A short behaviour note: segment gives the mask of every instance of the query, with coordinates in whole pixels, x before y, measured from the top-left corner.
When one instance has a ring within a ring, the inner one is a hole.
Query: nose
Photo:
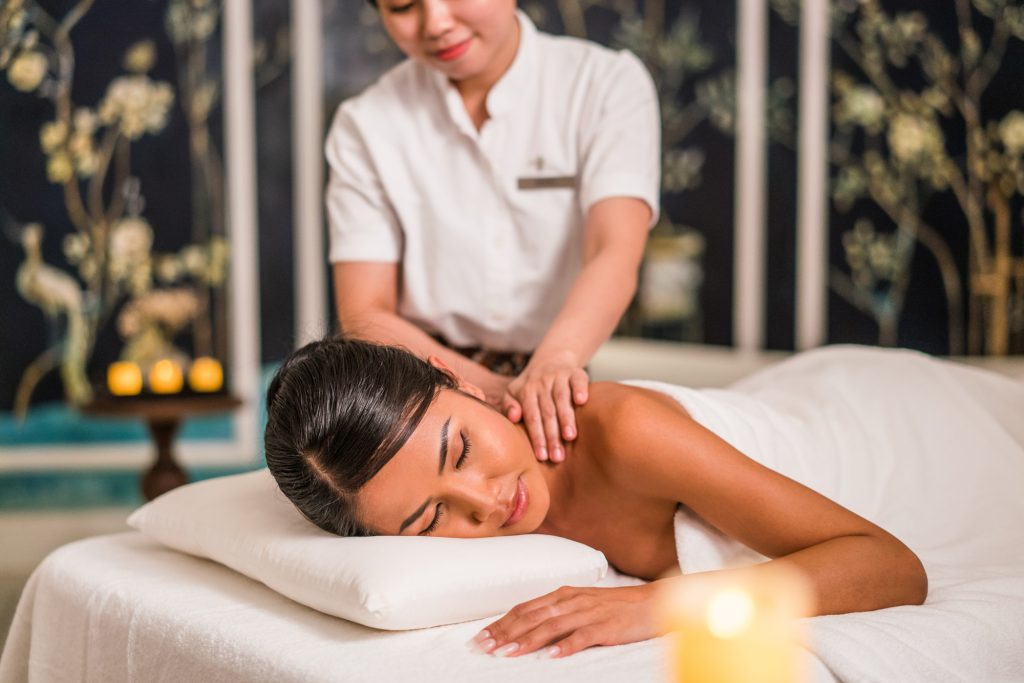
[[[442,37],[453,27],[455,22],[448,4],[448,0],[423,0],[422,30],[424,38],[434,40]]]
[[[477,523],[497,522],[498,526],[505,521],[505,513],[508,507],[508,501],[501,501],[499,497],[501,492],[500,482],[496,479],[488,479],[480,478],[458,482],[457,489],[451,492],[450,497],[451,502],[458,501],[459,506],[464,508],[464,513]]]

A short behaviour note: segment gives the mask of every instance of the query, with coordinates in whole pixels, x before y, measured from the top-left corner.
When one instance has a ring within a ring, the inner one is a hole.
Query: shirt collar
[[[516,10],[520,29],[519,43],[516,54],[511,65],[489,92],[486,99],[487,112],[490,118],[498,118],[512,110],[516,103],[524,101],[523,92],[536,77],[537,30],[527,15],[521,10]],[[475,137],[478,133],[470,120],[458,91],[439,70],[428,67],[431,78],[446,104],[451,117],[458,127]]]
[[[490,117],[497,118],[510,111],[515,103],[524,101],[523,93],[536,76],[535,71],[537,47],[537,32],[533,23],[523,11],[517,10],[520,32],[520,39],[516,55],[507,71],[491,89],[487,97],[487,110]]]

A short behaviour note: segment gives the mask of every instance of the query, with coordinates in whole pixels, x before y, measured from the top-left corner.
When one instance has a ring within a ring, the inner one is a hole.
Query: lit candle
[[[149,374],[149,388],[153,393],[162,394],[170,394],[180,392],[183,385],[183,376],[181,368],[178,363],[168,359],[164,359],[156,362],[152,367]]]
[[[663,600],[663,617],[671,630],[671,667],[676,681],[688,683],[755,683],[798,682],[803,680],[799,618],[807,614],[809,592],[804,578],[776,568],[761,567],[755,570],[715,572],[682,577]]]
[[[119,361],[109,365],[107,373],[107,384],[109,392],[116,396],[130,396],[139,394],[142,389],[143,382],[141,369],[136,363],[128,361]]]
[[[189,369],[188,376],[188,382],[191,389],[197,392],[216,392],[223,386],[223,371],[221,365],[216,359],[209,357],[201,357],[194,360]]]

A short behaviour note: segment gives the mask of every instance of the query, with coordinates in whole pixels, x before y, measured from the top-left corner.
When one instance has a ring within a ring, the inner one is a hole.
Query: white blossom
[[[109,271],[112,279],[116,281],[129,277],[140,266],[148,262],[153,236],[152,229],[147,221],[139,217],[130,217],[120,220],[111,230],[109,241]]]
[[[154,66],[156,59],[156,50],[155,45],[152,40],[143,40],[134,44],[126,51],[123,62],[126,70],[139,74],[147,73]]]
[[[86,107],[78,107],[74,113],[73,122],[74,129],[78,132],[90,135],[95,132],[97,125],[97,119],[95,113],[90,109]]]
[[[849,89],[844,95],[840,105],[839,117],[862,127],[872,132],[880,132],[886,111],[885,102],[881,95],[871,86],[857,85]]]
[[[180,253],[182,262],[185,268],[191,275],[197,276],[206,268],[207,258],[203,248],[200,245],[192,244],[185,247]]]
[[[943,146],[942,134],[934,122],[915,115],[904,113],[898,113],[891,120],[888,138],[890,149],[895,159],[904,163],[917,161],[924,157],[936,154]]]
[[[46,57],[38,51],[28,50],[19,53],[12,61],[8,68],[7,76],[10,83],[18,90],[24,92],[30,92],[36,89],[41,83],[47,72],[48,64]]]
[[[78,263],[84,258],[90,247],[90,239],[85,235],[77,232],[73,232],[66,235],[63,241],[63,252],[70,263]]]
[[[52,121],[42,125],[40,129],[40,140],[41,146],[44,152],[51,154],[62,146],[66,140],[68,131],[66,125],[61,121]]]
[[[179,259],[173,256],[166,256],[158,259],[155,265],[155,272],[157,277],[164,283],[172,283],[178,280],[183,274],[183,268]]]
[[[154,83],[145,76],[123,76],[114,80],[110,85],[99,107],[99,120],[108,125],[118,123],[123,134],[130,139],[137,139],[145,132],[153,133],[162,129],[166,124],[169,109],[175,97],[172,88],[166,83]]]
[[[999,125],[999,133],[1004,145],[1011,154],[1024,153],[1024,112],[1015,109],[1005,116]]]
[[[158,325],[171,335],[184,327],[198,316],[202,309],[201,303],[194,291],[188,288],[172,288],[174,289],[154,290],[133,299],[125,305],[118,317],[117,326],[122,337],[131,337],[153,324]]]
[[[62,183],[71,179],[74,172],[74,168],[70,158],[65,153],[56,153],[49,157],[47,165],[47,176],[50,181],[54,183]]]

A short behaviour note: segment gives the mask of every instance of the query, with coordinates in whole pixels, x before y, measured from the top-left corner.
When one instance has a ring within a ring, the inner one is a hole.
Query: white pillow
[[[340,538],[311,524],[283,495],[267,469],[208,480],[179,487],[142,506],[129,517],[128,524],[165,545],[185,553],[212,559],[264,584],[287,597],[314,609],[376,628],[394,630],[430,627],[498,615],[522,602],[542,595],[564,585],[591,586],[606,575],[607,562],[603,554],[585,545],[562,538],[535,534],[497,538],[467,539],[396,537]]]

